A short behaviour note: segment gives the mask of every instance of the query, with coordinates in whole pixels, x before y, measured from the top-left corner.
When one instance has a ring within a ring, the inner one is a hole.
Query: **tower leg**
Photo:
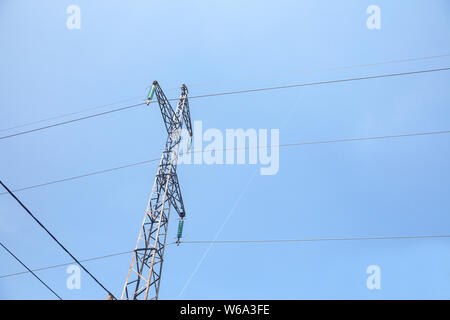
[[[170,213],[170,205],[169,201],[174,162],[176,163],[176,154],[164,150],[158,169],[148,205],[141,228],[128,273],[122,294],[122,299],[137,299],[142,298],[146,300],[155,300],[158,298],[161,274],[168,229],[168,224]]]

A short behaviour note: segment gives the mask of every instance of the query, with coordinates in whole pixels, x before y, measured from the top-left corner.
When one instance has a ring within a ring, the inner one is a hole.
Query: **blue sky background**
[[[450,2],[446,1],[233,1],[6,1],[0,1],[0,129],[121,100],[146,95],[146,87],[157,79],[169,97],[178,97],[180,84],[186,83],[192,95],[231,90],[335,79],[450,66],[450,57],[378,66],[310,73],[303,70],[323,69],[450,53]],[[185,225],[185,240],[211,240],[226,220],[219,239],[271,239],[449,234],[450,136],[444,135],[385,140],[280,148],[280,172],[275,176],[254,176],[257,165],[183,165],[178,169],[188,219]],[[208,245],[168,246],[160,293],[160,299],[384,299],[403,298],[422,299],[450,299],[450,239],[429,239],[425,240],[384,240],[275,244],[220,244],[214,245],[183,293],[179,295]],[[191,100],[192,120],[202,120],[204,129],[251,128],[280,129],[280,143],[396,134],[450,129],[449,71],[437,73]],[[166,137],[159,109],[150,105],[0,141],[0,178],[13,189],[159,157]],[[74,254],[81,259],[134,249],[158,163],[149,164],[21,192],[17,195]],[[9,196],[0,195],[0,240],[33,268],[71,261],[68,257]],[[67,290],[65,266],[37,273],[65,299],[105,299],[105,292],[83,273],[81,290]],[[130,254],[86,263],[87,268],[119,297],[130,264]],[[51,299],[55,298],[29,274],[0,279],[0,299]],[[382,267],[381,291],[366,289],[366,268],[373,263]],[[81,30],[66,29],[66,9],[71,3],[81,7]],[[368,30],[366,8],[373,3],[381,7],[381,30]],[[23,267],[0,249],[0,275],[22,271]],[[171,215],[170,242],[176,236],[176,216]],[[1,131],[4,136],[20,130]]]

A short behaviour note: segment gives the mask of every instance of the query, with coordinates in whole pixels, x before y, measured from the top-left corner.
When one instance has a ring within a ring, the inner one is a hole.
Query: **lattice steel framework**
[[[154,81],[149,100],[155,92],[168,135],[165,146],[157,171],[152,190],[130,266],[124,287],[121,299],[137,299],[154,300],[158,299],[164,255],[171,207],[177,212],[182,220],[185,215],[185,211],[176,170],[177,169],[178,151],[181,139],[181,130],[184,122],[191,138],[192,130],[188,98],[188,88],[183,84],[181,88],[181,93],[175,112],[172,108],[168,100],[157,82]]]

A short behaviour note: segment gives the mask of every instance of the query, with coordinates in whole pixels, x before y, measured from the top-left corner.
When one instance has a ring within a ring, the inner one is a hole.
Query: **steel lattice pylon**
[[[168,100],[157,82],[154,81],[147,101],[148,105],[154,93],[156,95],[168,136],[157,171],[152,190],[130,266],[122,294],[121,299],[145,299],[154,300],[158,299],[164,254],[171,207],[177,212],[181,219],[185,217],[185,212],[176,170],[178,157],[178,151],[181,139],[181,130],[184,122],[191,138],[192,130],[188,99],[188,91],[184,83],[181,88],[181,94],[175,112],[172,108]]]

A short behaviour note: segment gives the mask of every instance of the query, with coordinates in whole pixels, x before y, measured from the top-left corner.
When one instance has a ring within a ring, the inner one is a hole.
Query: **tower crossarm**
[[[163,119],[164,124],[169,135],[170,136],[173,132],[175,124],[174,121],[175,117],[175,113],[169,101],[165,95],[158,82],[154,80],[152,90],[154,90]]]
[[[190,137],[192,137],[193,133],[191,121],[191,117],[190,112],[188,97],[188,91],[187,87],[183,84],[181,88],[182,91],[180,99],[180,103],[181,101],[185,104],[182,110],[182,114],[183,120]]]

